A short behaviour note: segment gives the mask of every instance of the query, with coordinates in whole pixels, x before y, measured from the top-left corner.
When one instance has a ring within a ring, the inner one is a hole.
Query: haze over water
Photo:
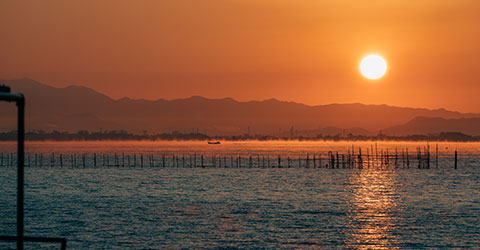
[[[343,248],[368,249],[406,249],[450,247],[457,248],[480,246],[480,175],[478,171],[480,156],[478,143],[439,143],[440,159],[439,169],[398,168],[385,170],[363,169],[289,168],[163,168],[158,166],[132,167],[93,167],[91,160],[86,167],[50,167],[46,162],[43,167],[27,166],[25,181],[26,235],[50,236],[54,235],[68,238],[69,249],[195,249],[199,248],[270,249],[322,249]],[[124,152],[129,155],[153,153],[158,158],[161,154],[234,155],[266,154],[274,157],[278,155],[296,157],[307,153],[326,154],[326,150],[345,152],[354,144],[354,148],[371,146],[375,142],[225,142],[220,145],[209,145],[204,142],[28,142],[27,155],[42,152],[46,154],[111,154]],[[0,234],[15,234],[15,167],[2,166],[0,210],[4,216],[0,223]],[[416,145],[424,147],[424,143],[377,142],[378,149],[410,147],[413,156]],[[454,171],[452,156],[454,148],[459,148],[459,168]],[[14,151],[15,143],[0,143],[0,153]],[[51,245],[30,245],[35,249],[50,249]],[[15,245],[2,243],[1,249],[14,249]]]
[[[27,141],[25,145],[27,154],[43,153],[84,154],[111,154],[118,153],[134,154],[147,153],[156,155],[167,154],[175,154],[184,155],[195,154],[199,155],[202,154],[210,156],[215,155],[236,155],[247,156],[252,155],[289,156],[287,155],[295,156],[307,154],[326,154],[330,151],[334,152],[345,153],[353,147],[357,152],[360,147],[365,155],[367,148],[373,147],[377,144],[378,151],[388,149],[392,153],[395,149],[400,150],[408,148],[413,155],[417,147],[425,148],[429,144],[431,152],[435,150],[435,145],[438,144],[439,154],[453,156],[456,147],[460,154],[464,157],[480,154],[480,142],[474,142],[470,143],[458,142],[417,142],[373,141],[299,141],[295,140],[291,141],[223,141],[218,145],[210,145],[203,141],[70,141],[66,142],[46,141],[45,142]],[[0,142],[0,152],[16,152],[16,142]]]

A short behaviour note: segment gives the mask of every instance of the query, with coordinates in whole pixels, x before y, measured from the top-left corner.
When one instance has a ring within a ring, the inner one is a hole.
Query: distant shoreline
[[[204,142],[211,141],[304,141],[308,142],[325,141],[371,141],[416,142],[427,141],[431,142],[435,141],[442,142],[480,142],[480,136],[472,136],[457,132],[443,132],[439,134],[429,135],[418,135],[396,136],[381,135],[381,134],[375,136],[357,135],[350,134],[346,136],[338,135],[318,135],[314,137],[301,136],[293,138],[273,136],[271,135],[250,135],[246,134],[231,136],[210,136],[199,133],[180,133],[142,134],[135,134],[124,131],[112,131],[98,132],[80,131],[76,133],[54,131],[52,132],[35,131],[33,132],[26,132],[25,137],[26,141],[86,141],[200,141]],[[9,141],[16,141],[16,131],[4,132],[0,134],[0,141],[8,142]]]

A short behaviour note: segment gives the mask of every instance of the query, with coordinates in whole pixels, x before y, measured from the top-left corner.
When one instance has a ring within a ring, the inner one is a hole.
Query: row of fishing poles
[[[432,162],[430,150],[428,145],[422,150],[419,146],[414,155],[409,154],[408,148],[402,150],[400,154],[396,148],[394,154],[390,154],[388,150],[373,150],[373,145],[363,156],[361,147],[355,152],[354,147],[343,153],[329,151],[326,155],[318,154],[311,155],[307,153],[305,157],[292,158],[288,156],[282,158],[279,154],[276,158],[269,155],[255,155],[246,157],[227,155],[220,156],[188,155],[164,154],[157,158],[152,154],[143,155],[143,153],[130,155],[124,153],[111,155],[105,154],[98,155],[94,153],[90,155],[84,154],[79,155],[75,154],[68,155],[51,153],[48,157],[41,153],[35,154],[27,154],[25,161],[25,167],[42,167],[46,166],[55,167],[84,167],[90,166],[97,167],[153,167],[194,168],[198,167],[229,168],[307,168],[356,169],[371,168],[375,169],[408,168],[430,169],[434,163],[438,169],[439,161],[438,145],[436,146],[435,157]],[[17,163],[15,154],[6,154],[0,153],[0,166],[13,166]],[[454,168],[457,169],[458,157],[457,151],[455,148],[454,161]]]

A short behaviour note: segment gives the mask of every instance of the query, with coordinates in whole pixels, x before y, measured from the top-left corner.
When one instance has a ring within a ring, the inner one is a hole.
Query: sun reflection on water
[[[397,189],[399,184],[395,180],[396,175],[394,171],[378,171],[361,170],[357,174],[353,174],[350,179],[350,187],[352,196],[350,202],[351,211],[349,213],[350,226],[347,236],[347,245],[351,246],[356,249],[397,249],[398,243],[395,235],[391,233],[398,224],[398,219],[395,212],[398,208],[398,198]]]

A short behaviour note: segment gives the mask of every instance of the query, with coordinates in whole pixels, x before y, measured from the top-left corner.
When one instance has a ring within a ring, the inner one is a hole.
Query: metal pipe
[[[1,92],[0,90],[0,100],[10,102],[20,102],[18,101],[24,102],[24,98],[23,94],[17,94],[6,92]]]
[[[20,98],[17,100],[18,114],[18,123],[17,144],[18,148],[17,157],[17,249],[23,249],[24,225],[24,120],[25,100],[22,94],[20,94]]]
[[[23,94],[16,94],[10,93],[10,88],[2,85],[0,88],[0,101],[15,102],[17,106],[18,110],[17,138],[17,238],[17,249],[23,250],[24,224],[24,121],[25,99]]]
[[[66,249],[66,239],[62,238],[31,237],[25,237],[24,234],[24,167],[25,153],[24,149],[25,131],[25,99],[23,94],[16,94],[10,93],[10,88],[0,84],[0,101],[16,102],[18,112],[17,135],[17,237],[5,236],[0,236],[0,240],[17,241],[17,250],[23,250],[24,246],[24,241],[47,242],[61,242],[61,249]]]

